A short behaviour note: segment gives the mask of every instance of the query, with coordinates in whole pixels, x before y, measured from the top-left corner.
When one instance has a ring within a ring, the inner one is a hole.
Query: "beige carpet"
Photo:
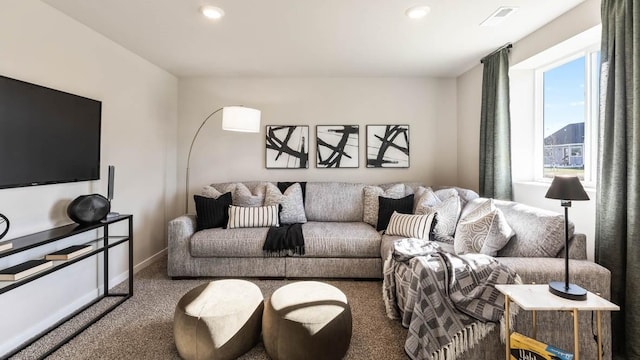
[[[181,280],[170,280],[166,274],[166,261],[160,261],[149,266],[135,276],[134,296],[53,354],[49,359],[179,359],[174,343],[172,321],[175,304],[185,292],[211,279]],[[407,359],[403,349],[406,332],[397,321],[389,320],[385,315],[380,281],[330,280],[326,282],[339,288],[347,295],[352,309],[353,323],[353,333],[350,347],[345,359]],[[86,316],[81,315],[16,355],[12,359],[36,359],[48,349],[50,344],[82,324]],[[260,287],[265,297],[269,297],[274,290],[293,280],[265,280],[249,279]],[[247,360],[268,359],[262,343],[260,343],[241,358]],[[103,301],[97,306],[105,306],[107,301]]]

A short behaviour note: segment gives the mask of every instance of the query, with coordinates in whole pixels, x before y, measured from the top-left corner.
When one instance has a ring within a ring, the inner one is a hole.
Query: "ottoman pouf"
[[[176,346],[181,357],[188,360],[195,359],[234,359],[248,351],[257,343],[260,337],[264,300],[260,289],[253,283],[242,280],[229,280],[215,281],[196,287],[184,295],[177,304],[174,315],[174,334]]]
[[[263,318],[263,342],[269,356],[273,359],[279,360],[302,359],[341,359],[346,353],[349,347],[352,333],[352,323],[351,310],[345,294],[334,286],[320,282],[312,281],[303,281],[290,284],[277,289],[266,303]]]

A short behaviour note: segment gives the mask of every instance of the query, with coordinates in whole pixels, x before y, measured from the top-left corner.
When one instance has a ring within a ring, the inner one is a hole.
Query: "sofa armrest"
[[[509,267],[517,273],[525,284],[545,284],[551,281],[564,281],[564,259],[556,258],[537,258],[515,257],[497,257],[496,259],[501,263]],[[594,293],[597,293],[605,299],[610,299],[610,271],[602,266],[593,262],[585,260],[569,260],[569,266],[570,282],[580,286]]]
[[[189,240],[196,231],[196,220],[195,215],[184,215],[170,221],[168,225],[168,262],[167,267],[169,276],[179,276],[185,272],[183,268],[191,256],[189,247],[190,249]]]
[[[587,260],[586,241],[586,234],[575,233],[569,240],[569,258],[579,260]],[[560,258],[565,258],[565,249],[563,248],[559,253],[557,257]]]

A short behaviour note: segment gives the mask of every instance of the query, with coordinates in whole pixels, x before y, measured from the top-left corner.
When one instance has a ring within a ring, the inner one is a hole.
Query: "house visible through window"
[[[541,88],[538,93],[538,112],[543,115],[537,117],[542,121],[537,127],[542,149],[542,158],[537,163],[536,173],[538,178],[551,178],[556,175],[577,175],[582,181],[595,182],[597,134],[597,109],[599,66],[599,52],[595,50],[585,51],[536,71],[537,81]]]

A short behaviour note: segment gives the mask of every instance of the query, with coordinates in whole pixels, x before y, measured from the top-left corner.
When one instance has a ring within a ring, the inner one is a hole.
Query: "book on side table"
[[[53,263],[52,261],[44,259],[37,260],[30,260],[20,264],[1,270],[0,271],[0,281],[15,281],[51,267],[52,267]]]
[[[45,260],[68,260],[89,252],[93,249],[91,245],[74,245],[57,251],[46,255]]]
[[[4,243],[0,244],[0,252],[8,250],[13,248],[13,246],[11,242],[6,242],[8,243]]]

